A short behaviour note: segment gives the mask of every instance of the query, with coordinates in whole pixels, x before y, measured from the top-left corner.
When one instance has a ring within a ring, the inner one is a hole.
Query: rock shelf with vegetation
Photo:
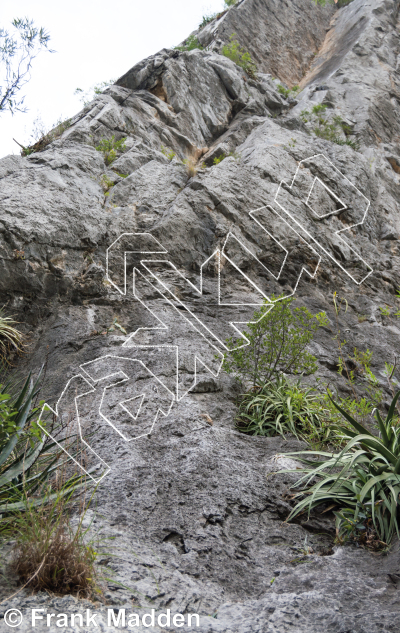
[[[400,0],[356,0],[336,3],[308,0],[238,0],[216,16],[205,16],[199,28],[174,49],[164,49],[137,64],[85,105],[77,115],[48,132],[32,146],[0,160],[0,320],[0,354],[5,368],[0,391],[0,515],[1,539],[0,614],[14,607],[26,614],[33,606],[53,613],[98,612],[103,632],[116,630],[107,624],[107,611],[199,613],[201,626],[178,628],[203,632],[394,633],[400,631],[400,553],[398,544],[400,472],[400,196]],[[139,352],[132,346],[133,334],[144,364],[163,385],[183,396],[138,439],[127,442],[88,405],[80,422],[89,447],[81,452],[74,397],[85,381],[84,364],[107,356],[110,373],[116,356],[125,367]],[[215,347],[202,349],[193,315],[226,343],[224,370],[215,373]],[[60,442],[54,445],[37,424],[43,402],[54,407],[68,380],[80,374],[80,384],[64,394],[63,417],[45,411],[45,429]],[[96,487],[81,472],[97,473],[101,469],[93,454],[111,469]],[[247,323],[249,345],[238,350],[239,332],[230,323]],[[124,234],[128,237],[121,253],[107,250]],[[131,234],[142,236],[141,257],[129,241]],[[219,305],[216,282],[221,283],[225,305]],[[61,630],[43,621],[36,630]],[[63,445],[77,461],[66,462]],[[27,618],[17,630],[31,631]],[[129,275],[124,293],[124,258]],[[132,269],[138,269],[133,297]],[[131,629],[162,631],[158,626]],[[183,303],[192,311],[186,320]],[[158,243],[158,254],[147,246]]]

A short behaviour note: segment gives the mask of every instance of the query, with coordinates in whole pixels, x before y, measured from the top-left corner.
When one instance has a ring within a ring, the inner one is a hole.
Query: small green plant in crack
[[[231,157],[235,159],[236,160],[240,160],[241,158],[241,154],[235,151],[232,151],[228,153],[228,157]]]
[[[216,13],[212,14],[211,14],[204,16],[203,15],[202,22],[200,23],[198,28],[201,29],[211,22],[216,18],[218,14]]]
[[[213,161],[213,165],[217,165],[225,159],[225,158],[230,157],[234,158],[234,160],[240,160],[241,156],[241,154],[235,151],[232,151],[227,154],[222,153],[220,156],[214,158]]]
[[[118,317],[115,317],[111,326],[107,329],[107,333],[112,332],[113,332],[117,329],[121,331],[122,333],[126,335],[127,333],[126,329],[122,326],[121,325],[118,320]]]
[[[381,315],[387,317],[391,320],[390,317],[394,316],[395,317],[400,318],[400,310],[395,310],[397,311],[392,312],[391,307],[387,306],[379,306],[379,308]]]
[[[317,115],[318,115],[325,112],[327,108],[327,105],[323,104],[319,104],[312,107],[312,114]]]
[[[96,150],[103,153],[104,159],[106,165],[110,165],[117,157],[117,152],[123,152],[126,148],[125,141],[126,143],[126,137],[121,139],[117,141],[115,139],[115,134],[109,139],[102,139],[98,145],[96,146]]]
[[[247,73],[249,77],[256,80],[257,78],[257,67],[249,52],[240,46],[235,33],[232,33],[230,37],[230,42],[222,47],[222,54],[231,60],[239,66]]]
[[[187,51],[191,51],[195,49],[203,50],[203,47],[195,36],[196,35],[190,35],[184,42],[182,46],[177,46],[173,49],[178,50],[183,52]]]
[[[352,133],[351,127],[344,121],[340,115],[334,115],[330,120],[325,114],[328,106],[324,104],[317,104],[312,107],[311,112],[304,110],[300,113],[301,120],[305,123],[309,123],[313,126],[312,130],[315,135],[320,138],[334,143],[338,145],[347,145],[356,151],[360,148],[357,141],[349,137]],[[339,135],[344,133],[345,139]]]
[[[302,110],[300,114],[300,117],[304,123],[305,123],[309,122],[311,114],[310,113],[308,110]]]
[[[386,316],[390,317],[391,313],[390,308],[386,306],[382,307],[383,306],[379,306],[379,309],[382,315],[382,316]]]
[[[293,86],[291,89],[286,89],[282,84],[278,84],[277,89],[280,94],[285,98],[293,97],[298,93],[300,89],[298,85]]]
[[[174,151],[167,148],[165,148],[162,144],[161,149],[161,153],[166,156],[168,160],[172,161],[176,154]]]
[[[219,155],[221,156],[215,157],[214,156],[213,163],[214,165],[218,165],[221,162],[226,158],[226,155],[224,154]]]
[[[101,185],[105,196],[109,196],[111,188],[113,187],[115,183],[105,174],[101,177]]]

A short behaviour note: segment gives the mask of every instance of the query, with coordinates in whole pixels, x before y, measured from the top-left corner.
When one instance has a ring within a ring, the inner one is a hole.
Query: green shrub
[[[218,165],[221,162],[226,158],[226,155],[224,153],[217,157],[214,157],[213,162],[214,165]]]
[[[223,46],[222,49],[222,54],[230,59],[235,63],[245,70],[245,71],[251,78],[256,79],[257,67],[250,54],[250,53],[243,48],[241,48],[235,33],[232,33],[230,37],[230,43]]]
[[[314,134],[320,138],[324,139],[339,145],[347,145],[356,151],[359,149],[359,145],[357,141],[348,137],[352,132],[351,128],[343,120],[340,115],[333,116],[332,120],[329,120],[323,116],[327,109],[326,104],[319,104],[313,106],[311,113],[305,109],[299,114],[304,123],[311,123],[314,125],[313,130]],[[341,131],[345,133],[346,137],[345,139],[341,138],[339,135]]]
[[[252,322],[248,323],[244,334],[248,341],[247,345],[243,346],[246,342],[245,338],[238,339],[228,338],[227,343],[230,351],[225,354],[223,366],[228,373],[233,375],[244,384],[250,382],[253,387],[257,385],[262,386],[282,373],[301,374],[307,374],[314,373],[317,369],[316,358],[305,350],[319,327],[327,325],[328,321],[324,311],[312,316],[306,307],[292,308],[293,297],[282,299],[272,296],[273,304],[265,301],[261,308],[254,313]]]
[[[268,436],[283,435],[289,433],[312,444],[319,444],[335,441],[334,435],[328,422],[329,416],[329,411],[325,409],[321,401],[321,396],[311,388],[303,389],[299,380],[296,384],[292,384],[282,375],[275,381],[270,381],[261,387],[241,396],[236,420],[237,428],[242,432],[253,435]]]
[[[196,49],[203,50],[203,47],[199,42],[195,35],[190,35],[184,42],[183,46],[178,46],[174,47],[175,49],[183,52],[186,51],[190,51]]]
[[[172,150],[170,150],[166,148],[162,145],[161,147],[161,151],[171,162],[176,155],[176,153]]]
[[[213,162],[214,165],[218,165],[221,162],[226,158],[228,157],[232,157],[236,160],[240,160],[241,156],[238,152],[234,151],[230,151],[226,156],[223,152],[219,157],[214,157]]]
[[[295,96],[300,89],[298,85],[293,86],[291,89],[286,89],[282,84],[278,84],[277,89],[280,94],[284,96],[284,98],[288,98],[290,96]]]
[[[325,504],[335,507],[338,541],[352,538],[369,547],[389,546],[395,533],[399,536],[398,519],[400,484],[400,421],[396,406],[400,394],[399,390],[393,398],[386,419],[382,419],[376,408],[375,415],[379,430],[378,438],[336,403],[331,401],[350,426],[339,426],[338,431],[346,444],[342,451],[336,455],[318,451],[291,453],[292,456],[305,455],[323,459],[321,461],[299,458],[307,466],[300,471],[305,473],[293,487],[305,487],[295,495],[299,501],[288,517],[288,522],[306,510],[309,514],[315,507]]]
[[[229,7],[229,8],[235,5],[236,5],[238,0],[224,0],[224,2],[225,6]]]
[[[98,146],[96,146],[96,150],[102,152],[103,154],[106,165],[110,165],[117,157],[117,152],[122,152],[126,149],[125,142],[127,137],[123,138],[118,141],[115,140],[115,135],[113,135],[110,140],[106,139],[102,139]]]
[[[319,105],[314,105],[312,108],[312,113],[316,115],[318,115],[325,112],[327,108],[327,106],[323,104],[317,104]]]
[[[336,329],[335,339],[338,349],[338,372],[346,381],[352,392],[353,397],[343,398],[337,394],[336,398],[342,407],[346,408],[352,416],[360,418],[361,422],[365,423],[375,407],[381,405],[383,394],[378,380],[371,370],[372,353],[368,348],[364,351],[354,348],[352,352],[346,350],[348,342],[342,336],[339,318],[342,311],[347,312],[348,306],[347,300],[339,297],[336,290],[333,295],[333,301],[335,313]],[[338,411],[327,396],[327,405],[331,410],[332,417],[337,416]],[[386,372],[389,384],[394,367],[386,365]]]

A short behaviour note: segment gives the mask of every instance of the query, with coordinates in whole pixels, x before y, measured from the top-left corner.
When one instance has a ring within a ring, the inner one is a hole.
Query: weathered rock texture
[[[182,393],[194,385],[194,356],[198,353],[212,362],[214,352],[204,348],[181,314],[180,300],[222,338],[229,334],[229,321],[237,315],[237,308],[218,309],[215,291],[215,268],[207,273],[202,297],[166,264],[142,268],[138,254],[128,256],[128,292],[124,296],[106,280],[106,249],[123,233],[150,233],[168,252],[167,256],[147,255],[146,259],[167,259],[196,285],[202,264],[233,234],[242,246],[231,240],[229,255],[239,269],[227,265],[223,271],[224,290],[231,303],[259,303],[262,298],[255,285],[268,295],[293,292],[304,267],[297,289],[298,302],[315,311],[326,310],[332,326],[321,330],[312,348],[320,363],[319,375],[327,382],[346,387],[338,375],[332,292],[346,298],[350,309],[339,320],[349,351],[368,348],[374,352],[372,367],[388,397],[383,364],[399,352],[399,320],[381,315],[380,306],[399,309],[396,293],[400,279],[399,147],[399,0],[357,0],[333,14],[333,7],[318,8],[309,0],[245,0],[197,34],[208,50],[185,52],[166,49],[140,63],[73,118],[71,127],[44,151],[25,158],[9,156],[0,161],[0,299],[24,323],[32,344],[23,365],[36,369],[47,359],[47,376],[44,397],[50,402],[57,400],[67,380],[80,372],[79,366],[107,354],[130,359],[139,355],[126,341],[138,328],[155,327],[157,314],[167,327],[161,332],[142,329],[133,341],[141,345],[177,345],[181,352],[177,390]],[[201,632],[395,633],[400,629],[400,609],[396,584],[400,570],[398,549],[381,559],[359,549],[332,547],[333,517],[324,515],[290,525],[283,523],[291,507],[284,494],[294,475],[274,476],[270,473],[291,462],[274,456],[299,448],[297,441],[246,437],[234,431],[235,388],[228,376],[212,377],[203,367],[196,387],[159,420],[150,437],[127,443],[88,406],[84,425],[97,432],[91,445],[112,470],[98,488],[89,518],[102,537],[116,537],[100,561],[110,578],[106,595],[110,605],[201,614]],[[328,105],[328,116],[341,115],[359,144],[358,150],[317,138],[300,113],[320,103]],[[257,82],[218,52],[233,31],[258,62],[260,70]],[[1,605],[1,610],[20,605],[23,611],[34,605],[60,613],[87,607],[70,599],[30,597],[23,593]],[[176,370],[174,357],[142,348],[142,360],[173,391]],[[303,202],[309,165],[337,197],[349,195],[347,209],[339,213],[334,197],[316,186],[308,207]],[[96,145],[110,137],[127,138],[125,150],[107,167]],[[287,250],[287,260],[279,276],[284,254],[248,212],[271,204],[258,219]],[[149,282],[151,268],[175,295],[169,304]],[[303,86],[296,100],[283,98],[277,90],[277,80]],[[300,188],[283,187],[275,201],[281,179],[290,184],[301,160],[320,155],[300,170]],[[144,303],[132,298],[131,274],[134,263],[141,271],[137,289]],[[116,256],[113,283],[123,286],[122,254]],[[198,172],[190,178],[184,159],[197,161]],[[127,333],[116,329],[102,336],[116,317]],[[239,311],[244,321],[254,308],[243,306]],[[305,538],[315,554],[302,556]],[[335,232],[348,228],[343,241]],[[223,155],[228,156],[217,165],[212,162]],[[371,203],[364,219],[367,198]]]

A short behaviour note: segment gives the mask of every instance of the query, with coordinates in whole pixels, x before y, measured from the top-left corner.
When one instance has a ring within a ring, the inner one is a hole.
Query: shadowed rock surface
[[[42,152],[25,157],[7,156],[0,161],[0,302],[24,324],[31,339],[30,353],[21,362],[21,371],[48,363],[43,398],[54,405],[69,379],[79,374],[86,380],[106,380],[107,371],[127,371],[135,359],[135,384],[144,384],[168,404],[168,393],[179,395],[168,416],[159,415],[153,430],[133,442],[124,439],[134,428],[111,403],[109,414],[119,432],[98,415],[98,400],[85,402],[83,429],[96,432],[90,446],[111,469],[97,489],[96,499],[84,520],[106,540],[99,562],[109,580],[106,595],[109,605],[143,613],[152,610],[201,614],[199,632],[397,633],[400,627],[398,546],[383,558],[354,547],[333,547],[334,518],[328,513],[290,524],[283,523],[292,507],[285,493],[296,475],[271,473],[294,463],[281,454],[302,448],[295,439],[247,437],[234,430],[236,388],[229,376],[217,375],[215,347],[233,332],[230,322],[248,319],[266,295],[296,293],[298,305],[327,313],[331,326],[321,329],[311,347],[319,362],[318,376],[345,392],[346,383],[337,373],[337,345],[332,293],[346,298],[349,308],[339,319],[349,355],[355,347],[373,351],[372,367],[389,402],[384,363],[400,352],[400,320],[382,314],[381,306],[399,310],[400,256],[399,169],[399,0],[356,0],[342,9],[316,7],[311,0],[244,0],[197,34],[206,49],[187,52],[165,49],[138,64],[75,116],[69,129]],[[55,613],[85,610],[88,603],[23,592],[0,606],[1,611],[39,607]],[[326,117],[340,116],[347,127],[339,132],[339,141],[356,141],[356,148],[317,137],[303,113],[320,104],[327,105]],[[233,32],[260,66],[257,81],[219,52]],[[110,138],[126,139],[125,149],[108,166],[96,145]],[[277,90],[279,83],[301,83],[302,92],[287,99]],[[107,249],[124,234],[141,234],[142,243],[127,235],[109,253],[109,280],[106,276]],[[105,607],[89,607],[102,613],[102,631],[109,631]],[[85,375],[81,365],[108,356]],[[62,412],[73,412],[73,397],[67,393]],[[0,590],[3,598],[14,592],[4,581]],[[225,306],[218,305],[218,272]],[[124,256],[127,251],[127,287],[124,295]],[[135,297],[132,291],[132,270],[136,265]],[[305,540],[315,553],[304,556]],[[186,160],[198,171],[190,177]],[[27,620],[18,630],[32,630]],[[122,329],[111,328],[116,316]],[[161,631],[158,626],[133,630]],[[209,329],[199,332],[198,320]],[[61,630],[37,625],[37,630]],[[88,454],[88,467],[97,464]]]

